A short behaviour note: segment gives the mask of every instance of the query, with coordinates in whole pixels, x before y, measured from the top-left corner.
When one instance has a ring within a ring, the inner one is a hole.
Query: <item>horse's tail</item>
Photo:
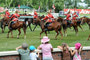
[[[1,20],[1,25],[0,23],[2,30],[3,28],[3,22],[4,18],[2,19]]]

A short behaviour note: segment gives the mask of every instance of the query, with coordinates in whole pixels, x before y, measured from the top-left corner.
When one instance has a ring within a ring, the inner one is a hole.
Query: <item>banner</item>
[[[64,9],[64,12],[67,12],[69,10],[72,12],[76,11],[80,13],[78,14],[90,14],[90,9]]]

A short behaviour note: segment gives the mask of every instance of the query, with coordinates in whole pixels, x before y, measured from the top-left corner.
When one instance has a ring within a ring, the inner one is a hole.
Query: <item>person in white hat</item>
[[[47,36],[43,36],[42,40],[41,38],[41,42],[42,44],[37,48],[42,50],[43,60],[53,60],[52,53],[51,52],[53,51],[53,47],[52,46],[49,42],[50,40]]]

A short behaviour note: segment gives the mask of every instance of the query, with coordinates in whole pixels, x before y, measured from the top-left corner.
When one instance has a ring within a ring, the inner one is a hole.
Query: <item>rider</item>
[[[11,17],[12,21],[18,21],[18,17],[20,17],[20,14],[19,16],[18,11],[15,11],[15,15],[14,13]]]
[[[74,17],[71,19],[75,20],[76,20],[76,19],[78,16],[76,12],[74,12],[72,16]]]
[[[67,22],[68,26],[71,22],[71,20],[70,17],[71,19],[70,11],[70,9],[67,14],[63,14],[66,15],[66,19],[68,23]]]
[[[48,15],[44,18],[42,19],[45,20],[45,27],[47,31],[47,27],[51,22],[52,24],[52,19],[54,19],[54,18],[50,11],[48,11]]]
[[[34,10],[34,18],[35,20],[38,16],[37,12]]]
[[[10,14],[8,10],[8,8],[5,12],[5,17],[9,18]]]
[[[14,13],[11,17],[12,21],[11,21],[9,29],[10,28],[12,27],[10,26],[18,21],[18,17],[20,17],[20,14],[19,16],[18,11],[15,11],[15,15]]]

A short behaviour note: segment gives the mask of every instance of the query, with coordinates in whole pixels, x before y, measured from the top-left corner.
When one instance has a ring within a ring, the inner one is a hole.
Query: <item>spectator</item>
[[[43,36],[43,39],[41,39],[41,43],[43,43],[37,48],[42,50],[42,55],[43,53],[42,57],[43,55],[43,60],[53,60],[51,52],[52,50],[53,52],[53,48],[51,44],[49,43],[50,39],[49,40],[47,36]]]
[[[73,56],[73,60],[81,60],[81,58],[80,54],[82,50],[83,47],[82,47],[80,43],[76,43],[75,45],[75,49],[72,53],[72,49],[70,49],[71,55]]]
[[[71,60],[70,57],[69,47],[66,43],[62,43],[62,46],[58,46],[56,47],[62,50],[63,58],[61,59],[66,60]]]
[[[29,50],[27,49],[28,47],[29,46],[25,43],[23,43],[22,46],[17,47],[16,49],[21,56],[21,60],[30,60],[29,55]]]
[[[34,46],[31,46],[29,47],[30,51],[30,60],[40,60],[39,57],[39,53],[38,51],[38,56],[35,52],[35,48],[36,49]]]

